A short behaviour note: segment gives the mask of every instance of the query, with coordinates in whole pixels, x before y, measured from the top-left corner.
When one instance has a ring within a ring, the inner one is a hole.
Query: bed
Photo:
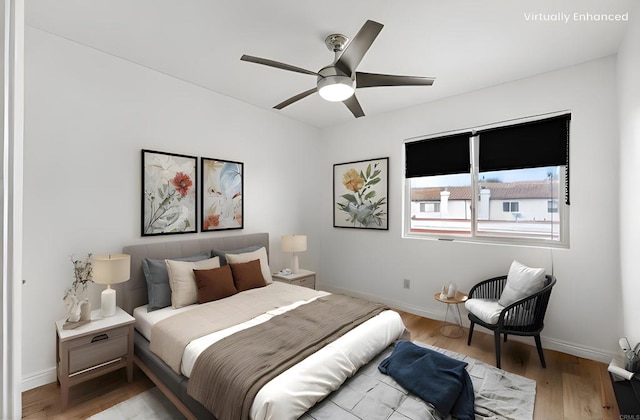
[[[408,338],[400,316],[395,312],[379,308],[379,312],[339,338],[307,356],[260,386],[248,410],[252,419],[278,419],[299,418],[303,420],[315,420],[333,418],[358,419],[443,419],[432,405],[419,398],[393,378],[380,372],[379,365],[399,347],[402,338]],[[190,373],[208,371],[198,368],[199,353],[182,354],[177,362],[167,363],[151,350],[149,336],[154,324],[165,317],[161,309],[149,312],[143,307],[149,304],[147,286],[142,267],[142,259],[177,259],[217,250],[217,255],[226,255],[224,251],[236,252],[264,248],[266,254],[269,248],[268,233],[256,233],[188,240],[159,242],[125,246],[123,252],[131,255],[131,279],[116,286],[119,306],[137,318],[134,338],[134,362],[188,419],[217,419],[213,412],[190,396],[189,389],[194,381]],[[473,385],[473,413],[469,418],[482,419],[509,418],[532,419],[535,400],[536,382],[502,370],[460,354],[441,349],[430,348],[463,363]],[[257,316],[194,341],[196,347],[213,349],[227,337],[250,335],[269,320],[291,318],[296,310],[324,302],[326,293],[283,283],[275,283],[262,288],[278,298],[291,293],[295,303],[279,302],[275,308],[265,311],[256,305]],[[264,298],[259,289],[245,291],[219,301],[232,306],[234,302],[243,307],[249,302]],[[167,309],[163,312],[197,312],[188,305],[178,310]],[[168,318],[170,326],[180,315]],[[225,362],[228,354],[220,351]],[[204,308],[212,305],[190,305]],[[234,353],[234,346],[229,346],[229,352]],[[418,344],[426,349],[431,346]],[[210,348],[207,340],[213,342]]]
[[[325,315],[333,313],[326,305],[347,306],[345,302],[329,301],[338,297],[323,292],[276,282],[271,283],[265,287],[248,290],[218,301],[197,305],[188,305],[179,309],[167,308],[147,312],[148,297],[147,284],[142,267],[142,259],[177,259],[217,250],[219,254],[263,247],[268,253],[269,239],[268,233],[257,233],[179,241],[158,242],[124,247],[122,252],[131,255],[131,279],[120,285],[118,296],[120,306],[136,318],[134,361],[187,418],[216,418],[209,408],[214,407],[226,398],[196,401],[191,395],[199,395],[194,389],[201,380],[203,369],[200,361],[223,352],[229,345],[217,347],[215,352],[206,353],[221,340],[243,335],[255,335],[256,328],[274,324],[273,319],[289,322],[291,318],[315,316],[307,311]],[[367,314],[352,330],[345,332],[341,330],[329,339],[324,338],[303,351],[291,349],[298,358],[280,372],[262,381],[244,412],[254,419],[298,418],[317,402],[336,389],[359,368],[363,366],[405,333],[404,325],[396,312],[380,307],[373,308],[357,308]],[[163,329],[180,330],[176,325],[189,325],[183,329],[188,330],[197,323],[190,320],[202,318],[220,320],[223,325],[212,327],[212,332],[192,341],[189,334],[201,335],[200,331],[189,332],[187,338],[181,336],[178,341],[189,342],[179,357],[171,350],[172,342],[164,342]],[[210,314],[231,313],[238,307],[251,308],[248,314],[223,316]],[[295,329],[286,323],[278,327],[283,331]],[[280,337],[283,333],[264,332],[266,336]],[[307,331],[299,341],[308,336],[314,335]],[[233,357],[233,351],[223,357]],[[153,345],[148,339],[154,335]],[[284,348],[280,342],[272,344]],[[221,395],[228,390],[220,389]]]

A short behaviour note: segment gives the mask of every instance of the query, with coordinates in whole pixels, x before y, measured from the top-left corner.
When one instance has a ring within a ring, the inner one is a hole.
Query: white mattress
[[[405,329],[400,316],[395,311],[384,311],[271,380],[257,394],[251,409],[251,418],[255,420],[270,419],[297,419],[318,401],[336,389],[349,377],[390,344],[401,336]],[[262,323],[274,316],[285,312],[315,299],[305,301],[298,301],[286,306],[270,311],[251,320],[208,335],[193,341],[186,347],[182,360],[181,370],[185,376],[190,376],[194,363],[201,352],[216,341],[243,329]],[[169,308],[148,312],[145,305],[134,310],[137,330],[149,340],[151,333],[151,328],[157,322],[172,315],[199,306],[194,305],[176,310]]]

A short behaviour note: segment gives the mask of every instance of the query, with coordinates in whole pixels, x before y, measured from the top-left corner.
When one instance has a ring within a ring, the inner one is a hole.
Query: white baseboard
[[[57,380],[56,369],[55,367],[47,369],[29,375],[22,378],[22,392],[24,392],[37,387],[49,384]]]
[[[609,364],[616,355],[612,352],[573,343],[546,336],[541,333],[541,339],[543,348],[557,351],[579,357]],[[393,308],[424,317],[437,320],[443,320],[446,308],[443,304],[443,312],[436,312],[413,306],[400,302],[369,294],[363,293],[326,284],[320,284],[317,288],[333,293],[337,293],[383,303]],[[532,338],[526,337],[510,336],[508,340],[518,341],[534,345]],[[467,319],[462,320],[464,326],[468,328],[469,324]],[[476,328],[481,328],[485,331],[489,331],[477,326]]]

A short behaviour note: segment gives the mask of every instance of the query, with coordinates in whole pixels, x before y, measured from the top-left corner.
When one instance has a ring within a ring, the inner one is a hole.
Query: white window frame
[[[411,232],[411,182],[403,173],[402,178],[404,183],[403,190],[404,194],[403,201],[403,238],[452,241],[491,244],[501,244],[505,245],[568,249],[570,245],[569,238],[569,207],[559,194],[558,201],[558,212],[553,214],[557,214],[560,223],[559,240],[498,236],[485,233],[478,233],[477,202],[470,203],[471,211],[471,225],[469,234],[451,234],[423,232]],[[470,137],[470,151],[472,158],[470,174],[472,191],[472,197],[479,197],[480,189],[478,178],[479,174],[478,168],[479,164],[478,152],[479,142],[479,136],[475,135]],[[559,185],[566,185],[565,166],[561,165]],[[432,138],[442,137],[442,133],[434,136],[408,139],[405,143]]]

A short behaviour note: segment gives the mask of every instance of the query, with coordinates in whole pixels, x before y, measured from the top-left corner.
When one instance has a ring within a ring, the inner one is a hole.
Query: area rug
[[[432,406],[406,390],[390,377],[379,372],[377,365],[392,352],[392,346],[376,357],[349,379],[337,390],[308,411],[300,420],[353,419],[363,419],[370,420],[381,419],[439,420],[443,419]],[[466,369],[472,381],[474,390],[474,408],[475,420],[495,420],[499,419],[532,420],[536,393],[536,381],[500,369],[462,354],[421,343],[413,342],[419,345],[442,353],[450,357],[468,363]]]
[[[405,390],[391,378],[379,372],[376,366],[393,351],[391,346],[362,368],[339,389],[330,395],[302,416],[300,420],[353,419],[407,419],[416,420],[431,419],[438,420],[442,419],[431,406]],[[536,381],[500,369],[462,354],[420,343],[416,344],[441,352],[446,355],[468,363],[467,370],[473,383],[475,398],[475,419],[514,419],[521,420],[532,419],[536,394]],[[153,388],[91,417],[92,420],[109,420],[113,419],[146,420],[185,419],[157,388]]]
[[[185,418],[177,409],[160,391],[156,386],[93,416],[88,419],[93,420],[112,420],[116,419],[123,420],[183,420]]]

